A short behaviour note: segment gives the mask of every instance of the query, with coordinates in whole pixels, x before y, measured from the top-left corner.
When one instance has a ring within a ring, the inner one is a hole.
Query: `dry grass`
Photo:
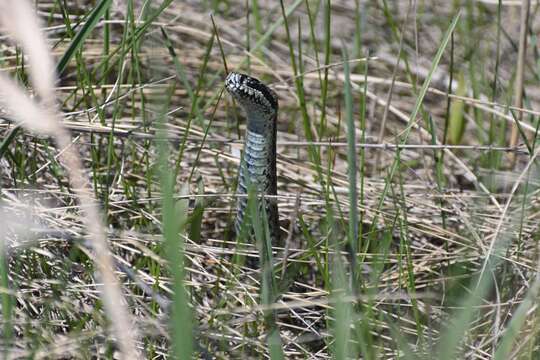
[[[238,244],[231,233],[236,175],[244,121],[228,97],[220,98],[225,69],[208,13],[212,9],[228,68],[251,72],[278,92],[280,104],[277,169],[280,217],[287,243],[273,248],[279,296],[273,305],[286,358],[340,358],[335,340],[343,325],[333,321],[341,307],[349,312],[346,352],[352,358],[454,358],[453,353],[437,353],[461,331],[458,358],[491,359],[509,340],[508,358],[536,358],[538,352],[537,280],[538,264],[539,185],[535,143],[540,105],[538,46],[531,40],[524,59],[523,108],[512,108],[520,23],[519,7],[505,0],[498,28],[497,1],[464,2],[460,7],[445,1],[420,2],[394,1],[384,13],[384,2],[332,1],[329,67],[325,67],[324,2],[308,2],[315,21],[311,27],[305,1],[287,18],[304,92],[311,136],[320,143],[313,149],[307,140],[285,32],[278,2],[260,1],[250,16],[250,49],[246,48],[246,13],[244,1],[207,2],[172,2],[148,27],[143,28],[148,15],[138,2],[134,9],[115,1],[108,20],[102,19],[63,73],[56,87],[63,125],[68,128],[107,223],[109,245],[115,257],[125,299],[138,333],[137,346],[145,358],[162,358],[170,354],[169,306],[173,287],[162,235],[161,185],[156,136],[164,103],[171,172],[177,171],[174,201],[189,200],[189,223],[184,234],[186,285],[194,320],[195,351],[198,357],[233,358],[269,357],[258,270],[245,265],[244,255],[258,257],[254,244]],[[3,209],[26,220],[25,231],[7,235],[10,286],[0,288],[14,304],[9,322],[3,307],[3,324],[11,326],[14,336],[0,345],[9,358],[114,358],[120,339],[107,329],[111,326],[99,296],[104,287],[94,275],[96,258],[88,243],[84,217],[60,157],[71,146],[65,143],[57,149],[47,136],[20,131],[0,153],[0,173]],[[361,61],[350,62],[354,117],[357,127],[361,235],[356,260],[360,277],[353,285],[336,281],[340,262],[350,274],[350,248],[347,244],[349,190],[343,90],[345,77],[341,56],[342,40],[347,45],[351,59],[370,59]],[[73,27],[91,7],[68,1],[69,22],[56,2],[39,2],[38,7],[54,57],[60,59],[72,41]],[[0,60],[3,75],[28,85],[27,62],[13,42],[2,42]],[[459,145],[444,147],[445,120],[450,117],[448,102],[460,99],[466,104],[460,118],[467,126]],[[515,168],[507,168],[509,128],[520,113],[524,118]],[[432,74],[429,70],[446,29],[459,9],[462,15],[439,65]],[[6,140],[15,123],[8,109],[0,109],[0,130]],[[421,85],[428,80],[429,88],[417,118],[410,120]],[[539,34],[538,3],[531,1],[530,36]],[[460,72],[466,80],[466,96],[446,96],[449,88],[456,92]],[[524,310],[526,315],[513,336],[508,329]],[[175,58],[167,47],[159,27],[165,28],[174,49]],[[410,125],[412,130],[402,150],[395,151]],[[274,22],[279,22],[274,32],[256,48]],[[397,171],[391,179],[388,173],[397,160]],[[471,322],[459,316],[471,309]],[[319,42],[315,53],[311,29]],[[189,195],[181,194],[182,185],[189,186]],[[480,296],[469,308],[471,294]],[[486,292],[476,292],[487,281]],[[400,48],[405,58],[396,61]],[[315,151],[321,163],[313,164]]]

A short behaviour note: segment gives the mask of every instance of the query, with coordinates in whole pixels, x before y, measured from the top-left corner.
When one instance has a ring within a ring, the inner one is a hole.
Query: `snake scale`
[[[253,184],[258,196],[258,202],[261,210],[264,202],[271,242],[275,244],[279,241],[280,233],[277,201],[275,197],[277,192],[276,157],[276,144],[278,101],[277,94],[255,78],[244,74],[232,72],[227,77],[225,83],[226,89],[245,111],[247,120],[247,127],[244,146],[244,154],[240,164],[237,193],[239,195],[237,201],[237,213],[235,223],[235,230],[238,235],[247,218],[246,214],[248,187]]]

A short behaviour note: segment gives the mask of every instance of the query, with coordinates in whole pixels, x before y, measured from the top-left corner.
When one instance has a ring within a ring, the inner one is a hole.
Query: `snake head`
[[[276,93],[257,79],[247,75],[233,72],[226,77],[225,86],[227,90],[233,97],[244,109],[247,115],[248,119],[254,120],[259,119],[268,119],[276,116],[278,109],[278,99]]]

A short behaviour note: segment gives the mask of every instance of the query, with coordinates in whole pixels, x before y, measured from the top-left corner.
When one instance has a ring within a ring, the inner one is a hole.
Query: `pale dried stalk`
[[[30,77],[36,93],[41,99],[41,104],[29,99],[21,88],[4,76],[0,76],[0,100],[9,110],[14,118],[25,127],[40,134],[53,136],[59,148],[64,150],[61,157],[71,182],[73,190],[78,197],[83,214],[81,218],[87,229],[96,254],[96,262],[103,285],[102,297],[116,337],[123,358],[128,359],[140,358],[135,345],[136,331],[132,329],[130,317],[124,306],[125,302],[114,271],[113,260],[107,242],[102,221],[97,204],[83,170],[82,162],[70,140],[70,134],[61,124],[61,118],[54,104],[54,69],[53,62],[39,27],[39,21],[29,3],[21,0],[0,0],[0,18],[8,31],[20,42],[30,60]]]
[[[46,104],[54,104],[54,99],[55,69],[53,60],[49,53],[46,41],[41,34],[39,19],[34,15],[34,11],[29,1],[19,0],[4,0],[0,2],[0,21],[14,38],[17,41],[21,44],[28,56],[28,62],[30,66],[30,76],[32,84],[35,90]]]
[[[82,163],[76,151],[76,147],[72,146],[69,133],[63,128],[59,128],[59,132],[54,136],[59,149],[65,149],[61,157],[64,165],[67,170],[74,191],[79,199],[81,209],[84,213],[82,220],[86,227],[96,255],[96,261],[103,286],[102,297],[116,336],[121,351],[125,359],[139,359],[135,344],[136,330],[131,327],[133,323],[125,307],[125,301],[117,278],[114,273],[114,264],[107,241],[98,207],[83,170]]]

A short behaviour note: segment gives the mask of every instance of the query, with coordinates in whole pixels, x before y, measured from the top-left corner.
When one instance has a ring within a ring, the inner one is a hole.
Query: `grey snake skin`
[[[254,186],[259,197],[258,201],[262,215],[262,205],[264,201],[271,241],[274,244],[279,241],[280,233],[277,201],[275,197],[263,197],[267,195],[277,195],[276,154],[276,125],[278,109],[278,99],[276,93],[258,80],[245,74],[230,72],[225,81],[226,89],[243,109],[247,118],[247,127],[244,146],[244,155],[239,168],[239,175],[237,192],[238,196],[237,203],[237,213],[235,223],[235,230],[238,235],[246,219],[247,198],[248,188],[250,184]]]

